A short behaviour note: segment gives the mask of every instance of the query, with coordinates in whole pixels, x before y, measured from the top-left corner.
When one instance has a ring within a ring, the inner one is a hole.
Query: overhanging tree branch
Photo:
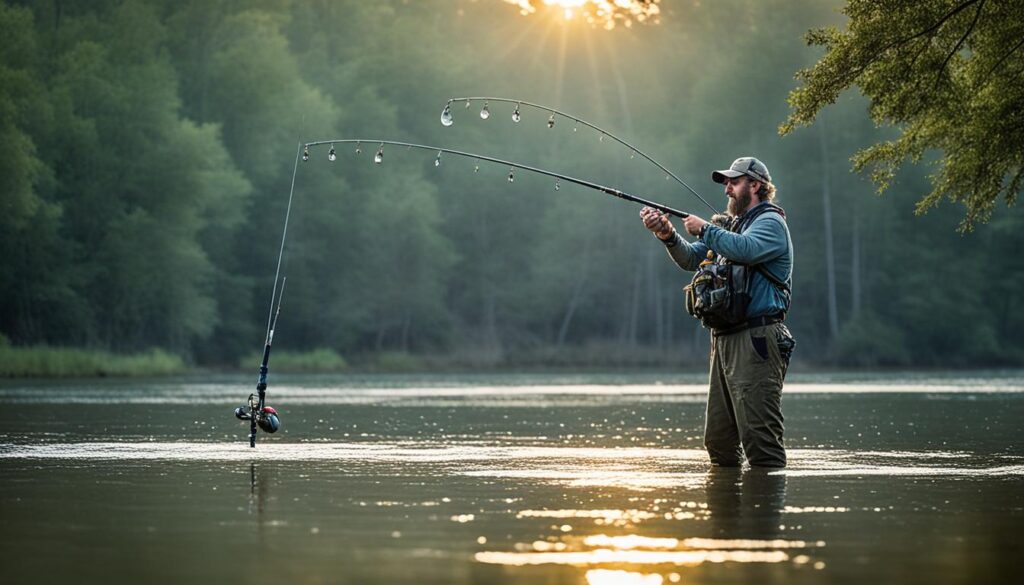
[[[1005,60],[1024,45],[1024,36],[1022,36],[1020,40],[1009,50],[1005,53],[999,59],[990,69],[987,73],[982,77],[986,79],[986,85],[992,74],[1005,62]]]
[[[967,0],[940,17],[936,22],[924,29],[907,37],[901,38],[886,45],[880,49],[867,50],[870,56],[867,61],[860,64],[853,70],[841,75],[831,83],[826,86],[828,90],[827,95],[837,94],[856,82],[869,67],[884,57],[891,50],[906,44],[920,37],[931,34],[923,43],[922,52],[927,46],[929,41],[945,23],[964,10],[973,5],[980,2],[984,4],[985,0]],[[820,109],[832,101],[824,96],[813,101],[809,107],[800,109],[809,114],[805,123],[809,124]],[[779,133],[787,134],[797,122],[794,115],[791,115]],[[813,79],[814,70],[804,70],[798,74],[798,78],[805,75]],[[916,54],[910,66],[917,58]]]
[[[975,223],[988,221],[998,200],[1013,204],[1024,182],[1020,176],[1024,137],[1017,131],[1019,112],[1024,111],[1024,93],[1019,88],[1019,72],[1024,66],[1020,51],[1024,44],[1019,23],[1024,21],[1024,5],[1013,2],[938,0],[924,4],[916,0],[889,0],[881,5],[869,0],[847,0],[846,14],[852,19],[844,31],[831,28],[809,32],[809,44],[823,46],[828,50],[818,63],[797,75],[805,84],[789,94],[792,110],[779,132],[784,135],[798,125],[811,125],[824,105],[835,101],[840,92],[856,84],[870,101],[871,116],[879,124],[898,125],[899,138],[865,148],[853,157],[854,171],[868,170],[880,193],[888,189],[901,166],[922,162],[927,151],[940,151],[939,171],[931,175],[932,189],[916,206],[920,213],[946,198],[967,208],[959,229],[969,232]],[[932,15],[927,26],[919,26],[921,6]],[[913,34],[899,35],[899,30],[914,30]]]
[[[966,40],[974,30],[977,24],[984,6],[986,0],[981,0],[973,20],[965,33],[960,38],[952,50],[948,53],[936,74],[935,81],[934,80],[932,91],[934,91],[940,81],[942,74],[945,70],[949,62],[952,58],[960,49]]]
[[[959,51],[965,42],[972,33],[976,27],[985,4],[985,0],[980,0],[974,18],[969,26],[950,52],[946,56],[936,72],[935,76],[931,89],[915,110],[908,118],[912,119],[917,117],[923,109],[934,101],[935,92],[950,61]]]

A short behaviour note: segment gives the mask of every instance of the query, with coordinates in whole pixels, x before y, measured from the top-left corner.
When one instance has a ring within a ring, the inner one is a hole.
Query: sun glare
[[[660,12],[659,0],[503,0],[504,2],[518,6],[522,15],[534,14],[540,11],[556,11],[566,20],[572,20],[578,15],[588,23],[609,30],[613,29],[618,25],[629,27],[635,22],[658,24]]]

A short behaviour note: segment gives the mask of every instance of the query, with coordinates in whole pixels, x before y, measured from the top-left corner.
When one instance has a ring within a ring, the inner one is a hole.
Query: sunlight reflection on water
[[[618,570],[594,569],[587,571],[585,577],[588,585],[660,585],[664,582],[661,574],[647,574]]]
[[[448,444],[423,441],[321,443],[266,443],[253,450],[238,443],[155,442],[99,442],[24,444],[0,444],[0,459],[81,460],[254,461],[355,461],[373,464],[422,464],[443,465],[447,472],[466,476],[532,480],[581,487],[613,487],[638,490],[648,490],[663,487],[700,485],[706,474],[706,453],[700,449],[551,447],[462,443]],[[830,449],[791,449],[789,468],[769,473],[793,477],[889,476],[910,477],[950,476],[973,477],[1024,476],[1024,464],[1012,456],[993,456],[982,466],[970,452],[864,452]]]
[[[516,566],[547,564],[579,565],[598,565],[620,563],[626,563],[636,565],[648,565],[671,564],[681,566],[696,566],[706,562],[717,563],[729,562],[752,563],[777,563],[789,560],[789,555],[781,551],[712,550],[708,551],[655,551],[617,550],[601,548],[592,551],[524,553],[487,551],[475,554],[475,559],[480,562]]]

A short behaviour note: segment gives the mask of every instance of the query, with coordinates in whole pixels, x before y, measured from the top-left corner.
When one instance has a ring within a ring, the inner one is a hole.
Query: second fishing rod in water
[[[474,171],[478,171],[481,162],[503,165],[509,169],[508,182],[514,182],[517,170],[553,177],[555,190],[559,190],[563,181],[599,191],[618,198],[647,206],[669,215],[684,219],[691,215],[686,212],[610,187],[564,174],[494,157],[435,146],[379,139],[341,138],[308,142],[300,145],[295,161],[277,262],[265,340],[256,392],[250,394],[246,404],[235,409],[236,418],[250,423],[249,436],[250,447],[256,447],[257,429],[273,434],[282,426],[277,410],[266,405],[266,393],[268,385],[269,361],[274,333],[281,307],[281,299],[286,278],[282,278],[282,263],[299,161],[310,161],[312,148],[329,146],[326,158],[332,163],[338,160],[338,145],[355,144],[355,154],[360,154],[364,143],[375,145],[374,163],[383,165],[386,147],[402,147],[429,151],[435,153],[434,166],[442,165],[442,154],[475,160]],[[442,111],[441,124],[448,128],[455,123],[451,105],[463,102],[467,109],[475,102],[483,102],[479,118],[490,119],[490,103],[515,103],[511,118],[515,124],[523,120],[522,108],[527,107],[547,112],[546,126],[553,130],[560,116],[573,122],[573,132],[578,132],[581,126],[599,132],[599,140],[603,142],[607,138],[630,149],[630,158],[642,157],[666,174],[666,179],[673,179],[688,190],[708,207],[715,214],[719,214],[715,208],[676,175],[642,151],[611,133],[578,117],[547,107],[519,100],[493,97],[450,98]]]

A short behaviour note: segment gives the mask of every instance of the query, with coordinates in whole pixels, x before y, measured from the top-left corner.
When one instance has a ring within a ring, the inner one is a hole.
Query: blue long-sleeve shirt
[[[740,217],[742,228],[739,234],[709,223],[699,240],[692,243],[686,241],[676,232],[671,240],[666,241],[667,249],[674,262],[684,270],[695,271],[710,250],[734,262],[749,265],[759,264],[774,277],[790,286],[792,282],[793,258],[793,246],[786,221],[781,214],[769,211],[760,214],[748,225],[743,225],[743,217],[753,214],[761,206],[770,204],[762,202]],[[758,271],[754,270],[751,276],[751,301],[747,310],[747,319],[778,313],[788,309],[787,298],[781,289]]]

